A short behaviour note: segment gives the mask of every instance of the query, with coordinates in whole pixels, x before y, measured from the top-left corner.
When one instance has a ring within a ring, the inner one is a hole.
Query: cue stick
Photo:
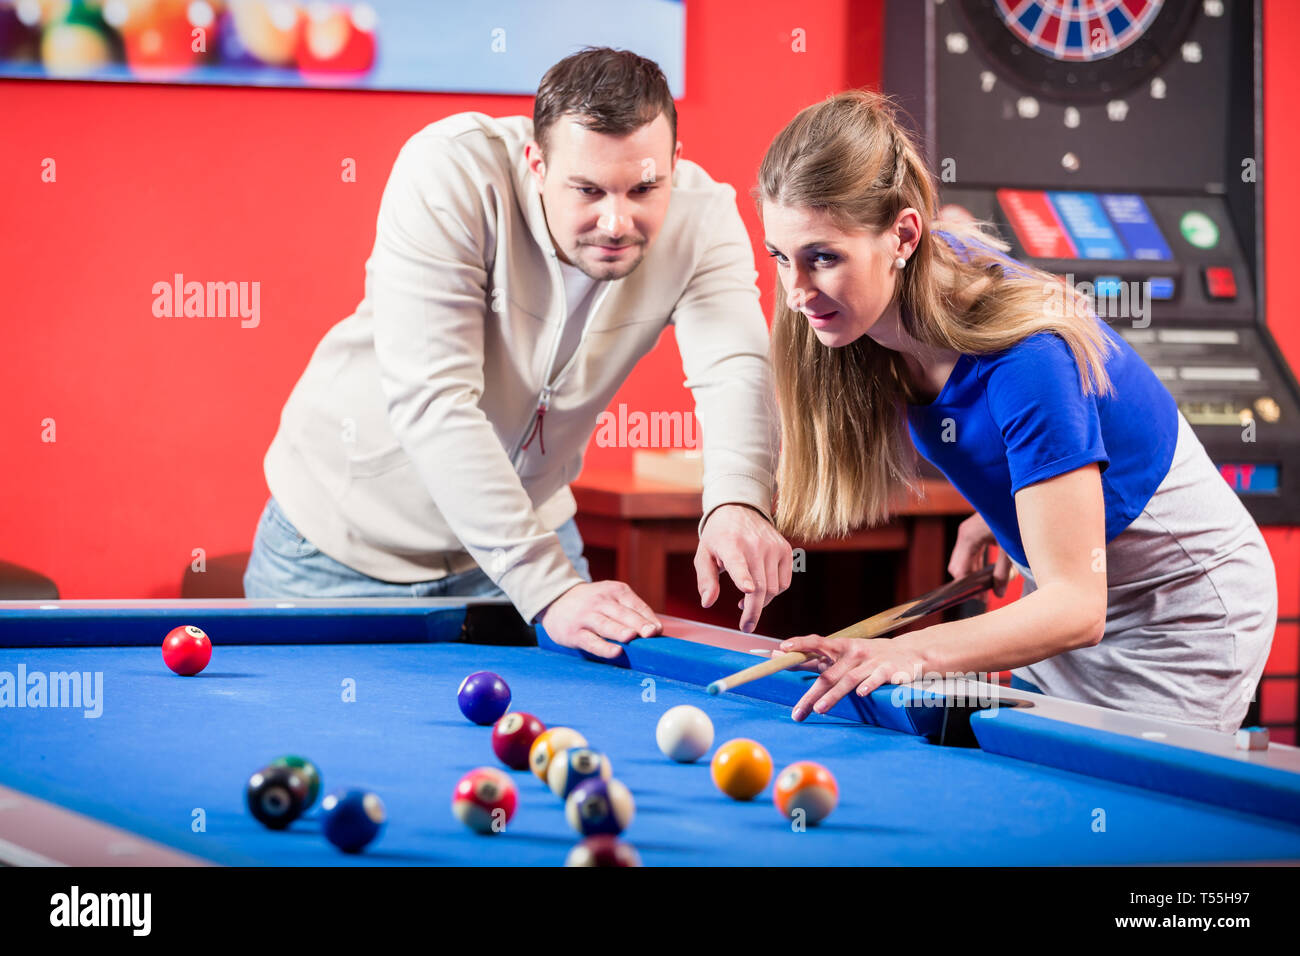
[[[990,564],[977,571],[948,583],[920,597],[869,617],[832,634],[830,638],[848,638],[863,639],[879,637],[897,630],[930,614],[952,607],[988,589],[993,583],[994,565]],[[747,683],[773,674],[812,659],[815,655],[796,651],[777,656],[710,683],[707,687],[708,694],[716,695]]]

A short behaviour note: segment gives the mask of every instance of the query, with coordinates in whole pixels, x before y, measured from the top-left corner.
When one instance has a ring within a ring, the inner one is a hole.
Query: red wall
[[[266,492],[260,464],[284,399],[321,335],[358,302],[380,193],[397,148],[416,129],[454,112],[531,113],[531,99],[518,97],[203,88],[8,81],[0,84],[7,138],[0,156],[0,247],[7,297],[0,381],[0,556],[50,574],[66,598],[175,596],[196,547],[210,555],[247,550]],[[794,6],[778,0],[691,0],[687,4],[687,95],[678,103],[684,154],[742,193],[741,207],[758,249],[761,237],[748,192],[767,141],[800,107],[842,88],[878,82],[880,0],[814,0]],[[1292,255],[1281,219],[1300,203],[1300,185],[1269,173],[1269,159],[1292,155],[1297,133],[1281,121],[1282,99],[1300,89],[1300,65],[1289,52],[1300,37],[1300,8],[1283,0],[1267,3],[1269,263],[1275,278]],[[245,330],[234,320],[154,318],[152,285],[179,272],[192,279],[261,282],[261,325]],[[614,400],[639,409],[688,410],[691,398],[681,385],[680,363],[670,333]],[[1294,363],[1300,363],[1300,324],[1287,323],[1300,292],[1273,279],[1266,296],[1272,323]],[[1282,575],[1296,580],[1300,549],[1294,535],[1273,535]],[[629,450],[591,448],[589,466],[626,466]],[[771,308],[772,269],[759,257],[764,306]],[[358,182],[342,183],[339,164],[349,157],[357,162]],[[791,51],[795,29],[805,31],[807,53]],[[55,421],[57,442],[41,440],[46,418]],[[47,158],[55,162],[56,183],[40,179]]]
[[[287,394],[321,335],[359,301],[380,193],[399,145],[421,126],[455,112],[475,109],[496,115],[531,114],[531,98],[26,82],[0,83],[7,130],[0,171],[4,189],[0,254],[8,281],[0,419],[5,467],[0,468],[0,557],[34,567],[55,578],[65,598],[174,596],[195,547],[211,555],[247,549],[266,494],[260,463]],[[687,156],[747,192],[766,142],[797,109],[846,85],[877,81],[880,55],[875,32],[852,50],[846,37],[849,0],[827,0],[793,9],[776,0],[687,3],[687,94],[680,104],[680,134]],[[252,330],[231,319],[165,319],[152,316],[153,284],[179,273],[198,280],[260,281],[262,321]],[[616,400],[641,409],[687,410],[690,396],[678,385],[666,390],[656,383],[683,379],[670,335]],[[626,465],[627,451],[592,448],[592,464]],[[356,159],[358,182],[342,183],[339,163]],[[792,29],[807,35],[807,53],[791,52]],[[41,182],[42,162],[54,160],[57,182]],[[54,419],[56,442],[42,442],[42,421]],[[879,2],[851,15],[878,22]]]
[[[1300,39],[1300,4],[1283,0],[1266,0],[1264,20],[1265,108],[1265,156],[1261,166],[1266,206],[1265,258],[1266,278],[1265,303],[1267,321],[1293,368],[1300,371],[1300,292],[1292,278],[1300,243],[1292,225],[1300,205],[1300,183],[1288,172],[1300,147],[1300,132],[1294,123],[1294,101],[1300,89],[1300,62],[1293,52]],[[1265,533],[1278,573],[1280,616],[1291,620],[1279,624],[1265,674],[1294,675],[1300,670],[1300,626],[1295,622],[1300,613],[1300,528],[1265,528]],[[1297,698],[1300,694],[1295,676],[1274,678],[1261,689],[1261,721],[1266,724],[1295,722]]]

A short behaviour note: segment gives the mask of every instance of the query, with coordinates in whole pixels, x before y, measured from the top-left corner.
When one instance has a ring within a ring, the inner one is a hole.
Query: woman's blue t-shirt
[[[1022,488],[1097,462],[1104,496],[1107,542],[1115,538],[1139,515],[1169,470],[1178,432],[1177,403],[1148,366],[1124,340],[1103,322],[1102,329],[1115,347],[1105,366],[1114,390],[1110,395],[1083,394],[1077,363],[1063,339],[1053,333],[1034,334],[1001,353],[960,356],[939,396],[928,405],[908,405],[909,432],[918,451],[944,474],[982,516],[1009,557],[1028,567],[1019,531],[1013,495]],[[962,255],[966,248],[961,241],[936,229],[935,233]]]

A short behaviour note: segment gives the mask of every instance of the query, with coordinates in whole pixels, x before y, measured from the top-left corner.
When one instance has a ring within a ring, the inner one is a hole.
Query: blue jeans
[[[445,597],[503,597],[505,593],[478,567],[436,580],[411,583],[393,583],[372,578],[327,556],[303,536],[284,514],[273,497],[268,501],[260,519],[244,580],[245,597],[251,598]],[[583,555],[583,543],[573,518],[556,530],[562,546],[578,574],[591,581],[588,563]]]

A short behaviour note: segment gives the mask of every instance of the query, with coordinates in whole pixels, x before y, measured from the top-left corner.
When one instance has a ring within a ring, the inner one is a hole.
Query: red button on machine
[[[1237,295],[1237,288],[1234,271],[1231,267],[1220,266],[1218,267],[1205,267],[1204,272],[1205,284],[1208,297],[1212,299],[1235,299]]]

